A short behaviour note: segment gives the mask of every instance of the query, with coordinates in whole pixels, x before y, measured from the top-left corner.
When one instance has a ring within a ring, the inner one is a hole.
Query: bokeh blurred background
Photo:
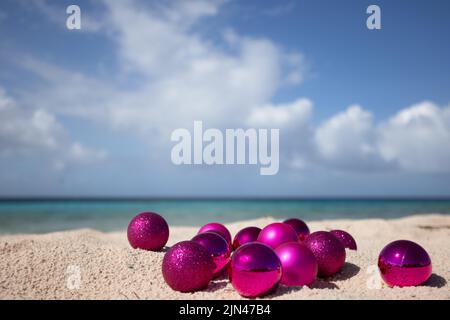
[[[236,1],[117,1],[76,1],[81,10],[81,30],[68,30],[66,9],[74,1],[4,0],[0,2],[0,195],[0,232],[43,232],[67,228],[90,227],[106,230],[123,227],[128,218],[140,210],[158,210],[168,215],[173,224],[199,224],[205,217],[230,220],[267,215],[298,215],[307,219],[337,217],[386,217],[418,213],[450,213],[450,49],[450,1],[375,1],[381,10],[381,30],[369,30],[366,25],[368,7],[374,1],[291,1]],[[213,166],[201,165],[174,165],[171,161],[171,132],[178,128],[192,129],[194,120],[200,120],[209,128],[280,128],[280,172],[273,176],[261,176],[256,165]],[[177,201],[168,199],[237,198],[259,198],[255,201]],[[111,225],[102,224],[94,218],[109,213]],[[139,198],[134,201],[118,201],[122,198]],[[96,201],[81,201],[85,198],[102,198]],[[281,202],[272,198],[298,199]]]

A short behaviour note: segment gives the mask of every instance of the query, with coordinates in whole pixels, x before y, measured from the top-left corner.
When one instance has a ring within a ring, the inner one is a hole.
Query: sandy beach
[[[206,290],[194,293],[181,293],[173,291],[165,284],[161,272],[161,263],[165,252],[150,252],[133,249],[129,246],[125,232],[104,233],[87,229],[39,235],[8,235],[0,236],[0,299],[242,299],[225,277],[212,281]],[[350,220],[306,221],[312,231],[338,229],[346,230],[354,236],[358,244],[358,251],[348,251],[346,264],[340,273],[328,279],[318,279],[312,287],[281,287],[265,298],[274,299],[450,299],[450,215],[429,215],[415,216],[394,220],[371,219],[354,221]],[[378,254],[388,242],[400,239],[408,239],[419,243],[427,250],[431,257],[433,265],[433,274],[426,284],[418,287],[402,288],[390,288],[381,282],[376,266]],[[182,240],[190,239],[196,232],[198,228],[192,227],[171,227],[168,246]],[[233,234],[243,227],[252,225],[262,227],[276,219],[268,217],[256,220],[233,223],[227,225]]]

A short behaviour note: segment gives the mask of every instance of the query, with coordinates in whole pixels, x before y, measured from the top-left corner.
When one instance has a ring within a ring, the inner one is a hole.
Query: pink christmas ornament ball
[[[289,225],[296,231],[296,232],[300,241],[304,241],[309,234],[310,234],[310,230],[305,222],[299,219],[295,218],[291,218],[284,221],[282,222]]]
[[[407,240],[399,240],[390,243],[384,247],[379,256],[378,261],[378,266],[383,280],[391,287],[395,286],[402,287],[421,285],[428,280],[432,273],[432,265],[431,260],[426,250],[417,243]]]
[[[207,249],[197,242],[191,241],[182,241],[171,247],[166,253],[163,259],[162,266],[162,271],[164,279],[169,286],[174,290],[182,292],[193,292],[205,288],[212,279],[215,265],[211,256]]]
[[[198,243],[207,249],[212,258],[215,265],[213,277],[217,277],[226,266],[230,260],[231,252],[231,247],[223,237],[216,233],[210,232],[206,232],[197,235],[191,240]]]
[[[240,230],[235,236],[233,242],[233,249],[235,250],[241,246],[247,243],[256,241],[258,237],[261,230],[261,229],[257,227],[251,226],[252,227],[247,227]]]
[[[163,217],[156,213],[150,212],[143,212],[134,217],[130,222],[128,226],[127,233],[128,240],[131,246],[136,249],[137,248],[146,250],[157,251],[164,247],[168,240],[169,236],[169,226]]]
[[[200,228],[197,234],[200,234],[206,232],[213,232],[217,233],[223,237],[231,247],[232,243],[232,239],[231,235],[229,231],[223,224],[216,222],[212,222],[205,225]]]
[[[345,262],[346,255],[345,248],[339,239],[329,232],[323,231],[319,231],[311,234],[307,237],[304,243],[312,252],[316,258],[318,265],[318,276],[323,277],[329,277],[340,271]]]
[[[283,244],[276,248],[275,252],[278,256],[282,265],[282,274],[281,283],[288,286],[296,286],[311,285],[316,279],[318,271],[318,266],[317,261],[313,253],[303,244],[296,242],[291,242]]]
[[[282,270],[280,260],[274,251],[269,247],[261,243],[256,242],[252,242],[241,246],[236,250],[232,256],[228,271],[230,280],[233,286],[238,292],[242,296],[251,298],[264,296],[276,288],[282,276]]]
[[[280,245],[284,243],[291,242],[297,242],[298,240],[297,234],[294,229],[290,226],[284,223],[272,223],[263,228],[260,233],[256,241],[267,245],[273,249],[275,249]]]
[[[342,230],[331,230],[330,233],[331,233],[341,241],[345,248],[352,250],[357,250],[357,246],[356,242],[352,236],[347,232]]]

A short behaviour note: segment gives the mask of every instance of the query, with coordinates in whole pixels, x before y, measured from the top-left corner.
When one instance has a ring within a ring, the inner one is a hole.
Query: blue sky
[[[1,1],[0,6],[0,164],[0,195],[217,196],[410,196],[450,196],[450,26],[448,1],[203,1],[36,1]],[[203,120],[207,126],[220,128],[257,127],[280,127],[280,172],[274,176],[259,176],[256,166],[174,166],[170,160],[170,133],[178,127],[191,127],[193,120]],[[77,3],[82,11],[82,29],[69,31],[65,26],[66,6]],[[382,30],[366,29],[366,9],[372,3],[381,7]],[[270,123],[271,115],[288,115],[282,123]],[[264,116],[265,122],[254,124],[250,120],[255,113]]]

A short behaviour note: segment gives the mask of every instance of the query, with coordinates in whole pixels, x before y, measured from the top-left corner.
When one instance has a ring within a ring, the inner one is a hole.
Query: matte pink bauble
[[[162,266],[162,271],[164,279],[169,286],[174,290],[182,292],[192,292],[205,288],[212,279],[215,265],[211,256],[207,249],[197,242],[191,241],[182,241],[171,247],[164,256]]]
[[[282,223],[272,223],[263,228],[260,233],[258,237],[257,242],[263,243],[274,249],[280,245],[284,243],[290,242],[294,242],[298,241],[297,233],[295,231],[292,227],[286,224]]]
[[[303,244],[296,242],[291,242],[280,245],[275,251],[280,259],[282,266],[282,274],[281,283],[288,286],[298,286],[309,285],[313,283],[317,277],[318,269],[317,261],[313,253]]]
[[[238,292],[242,296],[251,298],[264,296],[276,288],[282,276],[282,270],[280,260],[274,251],[269,247],[261,243],[256,242],[252,242],[241,246],[233,253],[228,269],[230,280],[233,286]]]
[[[164,247],[168,240],[169,236],[169,228],[167,223],[163,217],[156,213],[150,212],[143,212],[134,217],[129,223],[127,231],[127,235],[129,242],[132,247],[146,250],[157,251]]]
[[[234,250],[235,250],[242,245],[246,244],[247,243],[256,241],[258,237],[261,230],[261,229],[257,227],[251,226],[252,227],[247,227],[240,230],[235,236],[233,242],[233,246]]]
[[[214,232],[220,234],[227,242],[231,247],[232,243],[232,239],[231,235],[229,231],[223,224],[215,222],[212,222],[205,225],[200,228],[197,234],[200,234],[206,232]]]
[[[352,250],[357,250],[357,246],[356,242],[352,236],[347,232],[342,230],[331,230],[330,233],[331,233],[340,240],[344,247],[349,249]]]
[[[284,220],[283,223],[290,225],[296,232],[300,241],[304,241],[309,234],[310,234],[310,230],[305,222],[299,219],[295,218]]]
[[[224,238],[220,235],[216,233],[210,232],[207,232],[196,235],[192,240],[192,241],[199,243],[207,249],[211,256],[215,265],[213,277],[217,277],[226,266],[230,260],[231,252],[231,247]]]
[[[329,232],[323,231],[319,231],[311,234],[307,237],[304,243],[313,253],[317,260],[318,264],[318,276],[323,277],[329,277],[340,271],[345,262],[346,255],[345,248],[339,239]]]
[[[416,286],[421,284],[428,280],[432,273],[432,265],[431,260],[426,250],[416,243],[408,240],[399,240],[389,243],[380,253],[378,261],[378,266],[383,280],[390,286],[406,287],[407,286]]]

